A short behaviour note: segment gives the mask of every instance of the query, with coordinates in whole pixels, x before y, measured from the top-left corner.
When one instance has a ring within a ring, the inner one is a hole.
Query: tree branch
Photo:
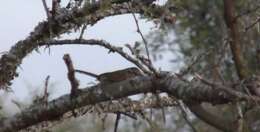
[[[148,8],[155,8],[156,10],[150,13],[147,17],[156,18],[160,18],[163,14],[167,14],[168,16],[172,16],[172,14],[166,12],[167,9],[163,8],[164,7],[154,5],[154,6],[145,5],[137,4],[139,0],[129,1],[131,0],[113,0],[110,8],[100,10],[102,2],[96,2],[85,7],[81,8],[77,10],[69,10],[65,8],[62,8],[59,10],[64,11],[59,14],[55,15],[55,22],[51,23],[51,24],[47,21],[40,22],[30,34],[26,39],[19,41],[11,48],[9,52],[3,55],[0,60],[0,89],[7,89],[11,84],[11,80],[18,76],[18,74],[16,71],[17,67],[21,64],[23,59],[31,52],[39,47],[39,42],[43,41],[47,41],[62,34],[67,32],[72,29],[77,29],[83,24],[90,25],[94,25],[98,21],[106,17],[111,16],[123,14],[130,13],[128,5],[123,2],[129,2],[133,12],[136,13],[145,14],[145,10]],[[49,29],[52,29],[54,35],[50,35]],[[140,0],[145,1],[147,0]]]
[[[71,104],[76,104],[75,109],[88,105],[95,104],[113,99],[117,99],[137,94],[151,92],[153,89],[154,82],[159,82],[160,90],[169,93],[175,97],[189,103],[193,103],[208,102],[215,104],[222,104],[230,102],[234,100],[245,100],[247,99],[232,96],[217,88],[217,87],[213,89],[209,86],[202,83],[198,80],[194,80],[188,83],[176,77],[171,76],[167,76],[159,80],[154,80],[155,78],[148,76],[141,76],[119,82],[107,85],[98,85],[90,87],[83,89],[79,93],[77,97],[71,99],[69,95],[65,95],[58,98],[54,100],[49,102],[47,107],[44,105],[39,104],[35,104],[10,118],[2,119],[0,122],[0,132],[10,131],[14,131],[22,129],[34,125],[43,121],[50,121],[60,119],[64,113],[71,111]],[[260,102],[259,98],[257,101]]]
[[[69,55],[70,54],[65,54],[63,57],[63,59],[67,67],[68,71],[68,72],[67,76],[69,81],[70,81],[71,87],[71,97],[77,96],[76,95],[78,89],[79,83],[75,76],[75,72],[73,64],[71,59]]]
[[[126,114],[134,119],[137,119],[135,112],[138,113],[143,110],[151,108],[156,109],[160,109],[160,105],[159,107],[158,104],[154,99],[150,98],[151,99],[143,99],[139,101],[132,100],[126,99],[120,99],[120,101],[116,102],[107,101],[98,104],[98,108],[96,105],[89,105],[75,110],[78,116],[82,116],[86,114],[90,114],[99,113],[97,114],[104,113],[114,113],[118,112]],[[168,97],[161,97],[160,99],[163,106],[166,107],[172,107],[177,105],[176,103],[176,99]],[[71,113],[66,113],[62,118],[63,120],[61,121],[63,121],[69,118],[74,117]],[[53,121],[48,123],[52,125],[43,126],[49,128],[53,126],[58,124],[60,120],[56,122]],[[41,126],[42,123],[46,123],[46,121],[36,125],[37,131],[40,128],[37,128],[38,125]],[[35,126],[31,126],[29,129],[31,130],[31,128],[35,128]]]
[[[235,126],[234,125],[231,121],[225,119],[225,120],[217,114],[213,113],[211,113],[204,108],[203,109],[202,105],[195,105],[187,104],[191,112],[193,112],[198,118],[211,125],[218,129],[226,132],[230,132],[233,131]]]
[[[150,64],[152,64],[152,62],[150,58],[150,55],[148,47],[148,43],[143,34],[140,28],[139,23],[135,15],[131,10],[133,9],[129,8],[129,10],[130,10],[135,22],[137,29],[137,33],[140,34],[141,37],[145,45],[145,48],[147,56],[148,59]]]
[[[241,39],[239,33],[238,22],[235,15],[235,4],[234,0],[223,0],[224,2],[224,15],[226,24],[229,30],[228,29],[231,39],[231,41],[229,42],[232,53],[235,66],[238,76],[240,80],[243,80],[249,77],[250,75],[249,70],[247,64],[247,62],[244,57],[241,47],[241,42],[240,44]],[[240,128],[242,127],[243,129],[247,127],[243,120],[243,118],[239,118],[237,122],[238,122],[237,127],[237,131],[240,131],[239,127]],[[242,106],[238,103],[236,104],[238,108],[243,109],[241,108]],[[252,89],[251,91],[253,91]]]
[[[55,40],[39,44],[40,46],[49,45],[49,46],[56,45],[88,45],[97,45],[105,48],[112,52],[116,52],[117,53],[123,57],[130,62],[132,62],[134,64],[143,71],[143,72],[151,75],[152,73],[145,68],[139,60],[130,56],[126,53],[125,53],[121,47],[118,47],[114,46],[107,42],[103,40],[99,40],[91,39],[87,40],[83,39],[77,39],[75,40]]]
[[[246,64],[246,60],[245,60],[241,49],[240,38],[237,24],[237,20],[235,16],[235,12],[234,1],[232,0],[223,0],[224,2],[224,15],[226,24],[229,30],[231,39],[230,43],[230,47],[232,52],[233,58],[235,65],[237,73],[240,79],[244,79],[248,77],[249,75],[249,71]]]
[[[260,18],[259,16],[256,20],[245,28],[245,32],[246,32],[260,22]]]
[[[152,85],[150,77],[140,77],[113,84],[104,86],[98,85],[91,87],[86,88],[81,90],[77,97],[73,98],[70,98],[70,94],[62,96],[54,100],[49,102],[47,107],[43,105],[33,105],[12,117],[5,119],[0,120],[0,131],[3,132],[17,131],[28,127],[34,125],[43,121],[50,121],[59,119],[64,114],[71,111],[71,104],[78,104],[73,108],[79,108],[83,106],[99,103],[103,101],[108,101],[112,99],[116,99],[125,97],[130,95],[134,95],[140,93],[148,92]]]

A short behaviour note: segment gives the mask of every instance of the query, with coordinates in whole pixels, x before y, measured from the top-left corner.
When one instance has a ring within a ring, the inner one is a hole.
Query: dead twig
[[[53,34],[52,24],[54,23],[54,20],[53,20],[55,16],[57,9],[59,6],[59,4],[60,0],[52,0],[52,8],[51,12],[47,6],[46,0],[42,0],[42,4],[43,2],[44,9],[46,13],[48,22],[49,34],[49,35],[51,39],[54,35],[53,36],[54,32]],[[46,45],[46,48],[48,48],[49,55],[51,51],[50,50],[49,45]]]
[[[63,59],[66,65],[68,70],[68,74],[67,75],[71,85],[71,90],[70,97],[71,99],[77,96],[79,83],[77,79],[75,77],[75,72],[72,61],[69,55],[70,54],[65,54],[63,57]],[[72,106],[72,113],[75,118],[77,115],[77,114],[74,110],[75,104],[70,105]]]
[[[147,59],[146,59],[142,58],[142,59],[139,58],[144,65],[145,65],[156,75],[158,75],[158,73],[154,67],[151,60],[149,51],[148,47],[148,43],[143,34],[141,31],[138,20],[137,19],[134,13],[130,7],[129,3],[128,2],[128,7],[133,17],[137,28],[137,32],[141,37],[144,43],[147,56]],[[149,63],[147,63],[147,60],[148,60]]]
[[[179,107],[181,111],[183,117],[186,122],[190,127],[193,131],[194,132],[198,132],[192,123],[188,118],[188,113],[186,112],[186,108],[184,107],[184,103],[181,101],[177,101]]]
[[[47,19],[50,19],[51,18],[51,14],[48,7],[47,6],[46,0],[42,0],[43,6],[47,16]]]
[[[45,80],[44,92],[43,99],[45,106],[49,105],[48,104],[48,96],[49,98],[48,87],[49,83],[50,75],[48,75]]]
[[[78,89],[79,83],[77,79],[75,77],[75,72],[72,61],[69,54],[65,54],[63,57],[63,59],[66,65],[68,70],[68,74],[67,74],[69,82],[70,80],[71,88],[71,96],[77,95],[76,94],[76,93]]]
[[[151,64],[152,64],[150,57],[150,55],[148,47],[148,43],[143,34],[141,31],[138,20],[137,19],[135,15],[131,9],[130,10],[130,5],[129,8],[134,19],[137,29],[137,33],[140,34],[141,37],[145,45],[145,49],[146,51],[147,57]]]
[[[85,31],[87,27],[87,25],[83,25],[82,30],[81,28],[81,32],[79,38],[80,39],[82,39]]]

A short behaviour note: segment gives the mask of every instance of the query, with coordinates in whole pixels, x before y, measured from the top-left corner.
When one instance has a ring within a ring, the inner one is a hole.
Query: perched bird
[[[142,75],[141,71],[137,68],[135,67],[132,67],[128,68],[120,70],[109,72],[104,73],[99,75],[89,72],[80,70],[76,70],[74,71],[82,74],[85,74],[95,78],[102,84],[106,84],[118,82],[131,78],[133,78],[133,77]]]
[[[100,83],[100,84],[104,85],[105,84],[109,84],[119,82],[128,79],[138,76],[142,75],[141,71],[137,68],[135,67],[132,67],[128,68],[111,72],[107,72],[99,75],[89,72],[80,70],[76,70],[74,71],[83,74],[88,75],[97,79]],[[122,112],[116,112],[116,116],[117,114],[115,125],[114,132],[117,132],[117,130],[120,118],[121,118],[121,114],[123,114],[129,117],[135,119],[130,114]]]

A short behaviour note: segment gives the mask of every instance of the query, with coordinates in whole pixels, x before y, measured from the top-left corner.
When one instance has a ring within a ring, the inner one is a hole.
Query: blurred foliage
[[[226,80],[236,79],[236,72],[235,72],[231,54],[228,43],[228,33],[223,16],[223,1],[213,1],[199,0],[195,1],[185,0],[168,0],[165,6],[171,7],[172,12],[176,14],[177,20],[175,25],[163,25],[160,30],[155,31],[149,34],[149,37],[152,41],[151,48],[154,54],[159,55],[167,50],[177,53],[182,53],[183,57],[181,61],[183,61],[188,65],[192,63],[192,61],[202,54],[206,53],[200,60],[200,62],[193,66],[193,71],[200,73],[204,73],[204,76],[208,76],[215,80],[219,80],[220,76]],[[245,33],[245,28],[251,24],[259,15],[260,10],[259,7],[259,0],[240,0],[236,2],[236,15],[238,16],[241,38],[243,52],[250,68],[253,73],[260,69],[258,64],[257,66],[257,49],[259,49],[259,34],[257,25]],[[160,47],[165,47],[166,44],[169,49],[162,48]],[[247,13],[252,10],[254,12]],[[180,61],[173,61],[179,63]]]
[[[217,0],[214,1],[200,0],[193,1],[189,0],[168,0],[165,5],[166,7],[170,7],[171,11],[176,14],[177,19],[175,25],[169,25],[165,24],[158,30],[151,32],[148,36],[151,41],[150,44],[153,54],[157,58],[166,51],[170,51],[176,54],[183,54],[178,61],[172,61],[174,65],[183,62],[185,63],[184,70],[192,64],[192,66],[187,77],[195,73],[198,73],[214,81],[220,81],[231,82],[238,79],[235,68],[233,63],[232,56],[228,42],[229,42],[228,30],[225,24],[223,13],[223,1]],[[236,13],[240,35],[240,41],[242,46],[243,54],[247,60],[247,64],[252,74],[259,74],[260,66],[260,49],[259,24],[254,25],[251,29],[246,30],[260,15],[260,0],[235,0]],[[235,106],[229,103],[228,105],[216,106],[204,105],[213,112],[220,114],[225,117],[237,118]],[[196,119],[194,121],[196,128],[200,131],[217,131],[217,130]]]

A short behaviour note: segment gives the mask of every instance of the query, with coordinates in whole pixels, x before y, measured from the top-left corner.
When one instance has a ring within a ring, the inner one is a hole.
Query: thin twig
[[[46,95],[48,91],[48,87],[50,76],[51,75],[48,75],[45,80],[44,94],[45,95]]]
[[[23,106],[20,104],[21,103],[13,99],[10,101],[15,104],[19,109],[19,110],[23,110]],[[1,107],[0,105],[0,109],[1,111]]]
[[[137,27],[137,31],[140,35],[145,45],[145,47],[148,59],[150,62],[151,63],[152,63],[150,57],[150,55],[148,47],[148,43],[146,39],[144,37],[143,33],[142,33],[137,19],[134,13],[132,13],[133,16]]]
[[[240,84],[240,88],[241,86],[244,91],[245,89],[246,94],[250,96],[254,96],[253,95],[250,91],[248,87],[244,84],[245,82],[245,80],[242,80]],[[254,101],[257,106],[259,106],[259,102],[255,101]]]
[[[117,132],[120,119],[121,119],[121,114],[118,112],[116,112],[116,121],[114,127],[114,132]]]
[[[156,75],[158,75],[158,73],[156,69],[151,65],[150,60],[149,60],[143,56],[139,54],[139,51],[135,51],[138,49],[134,49],[137,47],[132,48],[134,47],[132,47],[128,44],[124,45],[130,50],[131,54],[135,56],[136,58],[142,62],[142,64],[143,64],[151,71]]]
[[[42,0],[42,1],[44,8],[45,11],[48,19],[52,18],[51,17],[51,14],[48,7],[47,8],[47,4],[45,0]]]
[[[150,55],[148,47],[148,43],[143,34],[141,31],[138,20],[137,19],[134,13],[130,7],[129,2],[128,4],[129,10],[130,10],[135,22],[137,29],[137,33],[139,33],[145,45],[146,53],[150,64],[152,65],[152,62],[150,58]]]
[[[48,104],[48,98],[49,94],[48,91],[48,87],[49,83],[50,75],[48,75],[45,80],[44,92],[43,99],[45,106],[49,105]]]
[[[243,132],[244,128],[245,125],[243,124],[245,123],[244,120],[244,116],[242,110],[242,106],[240,105],[243,105],[239,102],[236,102],[238,116],[237,123],[238,123],[237,132]]]
[[[78,6],[81,6],[83,1],[84,0],[79,0],[78,2]]]
[[[123,57],[130,62],[131,62],[137,66],[139,68],[145,73],[151,75],[152,73],[144,67],[142,63],[138,60],[130,56],[126,53],[123,51],[121,47],[118,47],[114,46],[107,42],[103,40],[99,40],[91,39],[87,40],[83,39],[77,39],[73,40],[54,40],[47,42],[38,44],[41,46],[48,44],[46,45],[62,45],[69,44],[74,45],[72,44],[79,45],[97,45],[105,48],[112,52],[116,52],[117,53]]]
[[[86,71],[75,69],[75,72],[89,76],[96,78],[100,77],[96,74]]]
[[[67,9],[70,9],[71,7],[71,2],[72,4],[71,0],[69,0],[69,1],[66,6]]]
[[[213,50],[208,49],[210,50],[206,50],[208,51],[202,53],[195,57],[194,58],[188,66],[184,69],[179,72],[179,75],[182,76],[190,72],[194,65],[201,61],[202,58],[208,56],[206,55],[210,55],[208,54]]]
[[[81,28],[81,32],[79,38],[80,39],[82,39],[85,31],[87,27],[87,25],[83,25],[82,30]]]
[[[47,16],[48,24],[50,38],[55,35],[53,35],[52,25],[54,16],[54,11],[55,13],[54,8],[54,4],[55,0],[52,1],[52,7],[53,5],[52,10],[51,12],[47,6],[46,0],[42,0],[42,1],[44,8],[45,11]],[[50,52],[50,48],[48,44],[46,47],[47,49],[48,47],[48,52],[50,55],[51,50]]]
[[[193,131],[194,132],[198,132],[191,122],[188,118],[188,115],[185,109],[186,109],[184,106],[183,102],[181,101],[177,101],[179,107],[181,111],[183,117],[186,122],[190,127]]]
[[[260,17],[258,17],[255,21],[248,26],[246,27],[244,32],[246,32],[253,27],[258,23],[260,22]]]
[[[144,119],[146,122],[147,120],[147,122],[150,126],[151,127],[155,126],[153,124],[153,123],[152,119],[150,119],[143,113],[145,112],[139,111],[138,113],[140,117]]]

